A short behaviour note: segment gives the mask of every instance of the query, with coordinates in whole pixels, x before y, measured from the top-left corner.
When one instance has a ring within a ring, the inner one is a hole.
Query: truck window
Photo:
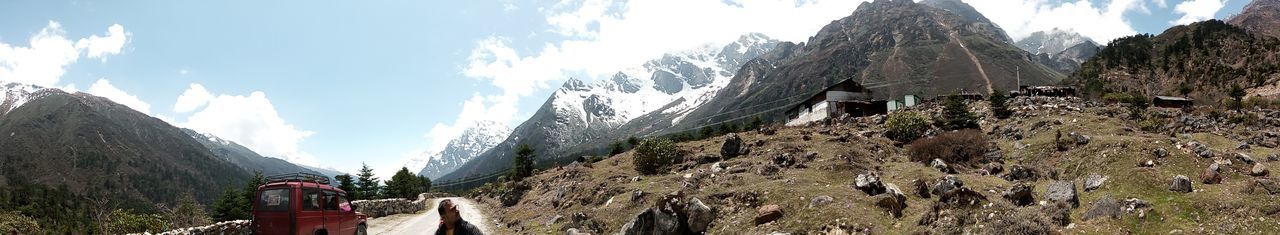
[[[322,202],[321,192],[317,189],[303,189],[302,199],[302,210],[321,210]]]
[[[325,210],[338,210],[338,197],[335,191],[324,191],[324,204]]]
[[[268,189],[261,192],[258,203],[258,211],[286,211],[289,209],[291,194],[291,190],[288,188],[278,188],[276,189]]]

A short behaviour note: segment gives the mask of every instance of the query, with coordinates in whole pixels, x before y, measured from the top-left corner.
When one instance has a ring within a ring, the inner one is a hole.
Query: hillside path
[[[450,199],[457,205],[463,219],[475,226],[487,234],[493,233],[488,227],[488,221],[475,205],[477,204],[469,199],[458,197],[450,197],[448,198],[438,198],[431,201],[428,209],[418,213],[412,214],[398,214],[369,220],[368,234],[378,235],[383,234],[433,234],[437,231],[440,220],[441,220],[436,208],[440,200],[446,199]]]
[[[987,90],[987,94],[991,94],[994,90],[992,86],[992,83],[984,69],[981,63],[975,55],[964,45],[962,40],[958,37],[956,31],[952,30],[948,35],[949,37],[961,47],[971,60],[978,71],[982,78],[985,82]],[[938,24],[950,28],[946,24],[940,23]]]

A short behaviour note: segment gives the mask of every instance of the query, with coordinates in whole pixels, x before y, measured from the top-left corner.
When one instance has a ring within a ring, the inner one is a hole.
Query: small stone
[[[761,206],[757,210],[757,215],[754,220],[755,224],[758,225],[767,223],[775,221],[780,218],[784,216],[784,211],[779,205],[773,204]]]
[[[944,173],[954,173],[954,171],[946,162],[939,158],[936,158],[931,161],[930,166]]]
[[[1255,160],[1248,155],[1244,153],[1236,153],[1235,155],[1235,159],[1240,161],[1247,165],[1256,163],[1255,162]]]
[[[782,170],[778,167],[774,165],[768,164],[760,166],[757,170],[758,175],[767,176],[771,176],[777,174],[777,173]]]
[[[932,194],[941,196],[942,195],[953,190],[963,187],[963,182],[953,175],[946,175],[943,179],[938,181],[934,186],[931,191]]]
[[[1269,174],[1269,170],[1268,169],[1264,164],[1260,163],[1257,163],[1251,168],[1250,175],[1255,176],[1259,176],[1259,177],[1268,175]]]
[[[1045,197],[1048,201],[1063,202],[1068,204],[1073,208],[1079,207],[1079,201],[1076,189],[1073,181],[1062,181],[1060,180],[1050,183],[1047,189]]]
[[[808,207],[809,208],[821,207],[832,203],[834,199],[830,196],[824,195],[820,195],[822,196],[818,196],[811,199],[809,204]]]
[[[1250,149],[1250,145],[1248,143],[1242,142],[1243,143],[1239,143],[1236,148],[1238,150],[1245,150]]]
[[[1268,155],[1267,159],[1269,160],[1267,161],[1272,161],[1272,162],[1276,161],[1280,161],[1280,155],[1274,154],[1275,153]]]
[[[1143,161],[1138,164],[1139,167],[1155,167],[1156,163],[1152,160],[1145,160],[1147,161]]]
[[[1189,178],[1183,175],[1176,175],[1173,179],[1169,188],[1172,191],[1177,192],[1188,193],[1192,191],[1192,184]]]
[[[997,175],[1003,172],[1003,164],[998,163],[994,162],[990,162],[992,163],[987,163],[983,168],[983,174],[986,175]]]
[[[1084,183],[1084,190],[1086,192],[1095,190],[1099,188],[1104,184],[1107,179],[1107,177],[1100,175],[1096,173],[1091,173],[1086,179]]]

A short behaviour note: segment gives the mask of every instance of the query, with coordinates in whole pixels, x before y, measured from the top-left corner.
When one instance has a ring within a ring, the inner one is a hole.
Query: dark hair
[[[451,199],[444,199],[438,203],[437,208],[438,213],[443,216],[446,212],[447,211],[446,206],[447,205],[452,205]]]

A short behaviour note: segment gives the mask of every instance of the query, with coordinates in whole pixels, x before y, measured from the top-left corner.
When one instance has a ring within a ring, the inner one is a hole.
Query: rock
[[[1086,192],[1095,190],[1099,188],[1104,184],[1107,179],[1107,177],[1100,175],[1096,173],[1092,173],[1088,175],[1084,183],[1084,190]]]
[[[1002,194],[1002,197],[1008,200],[1015,205],[1020,206],[1025,206],[1030,205],[1034,203],[1034,196],[1033,198],[1034,190],[1034,186],[1029,184],[1021,183],[1016,183]]]
[[[627,235],[656,234],[680,234],[679,227],[680,222],[676,216],[664,213],[654,208],[649,208],[637,215],[622,227],[618,234]]]
[[[550,226],[558,222],[562,219],[563,219],[563,216],[557,214],[550,218],[545,222],[544,223],[545,226]]]
[[[1245,150],[1250,149],[1250,145],[1248,143],[1242,142],[1243,143],[1239,143],[1236,148],[1238,150]]]
[[[784,154],[775,155],[775,156],[771,158],[773,165],[775,165],[781,167],[787,167],[791,166],[796,163],[795,158],[794,160],[790,153],[782,153]]]
[[[774,203],[769,205],[762,206],[757,209],[757,215],[754,220],[755,224],[758,225],[767,223],[775,221],[780,218],[784,216],[784,212],[782,208]]]
[[[988,153],[984,154],[984,158],[986,162],[995,163],[1003,162],[1004,160],[1003,153],[999,150],[993,150],[995,151],[986,152]]]
[[[581,229],[580,231],[584,234],[597,233],[601,232],[603,228],[603,224],[597,221],[590,218],[587,214],[579,212],[580,213],[575,213],[570,216],[570,222],[569,227],[572,228]]]
[[[931,161],[930,166],[944,173],[954,173],[954,171],[946,162],[939,158],[936,158]]]
[[[1096,218],[1108,217],[1118,219],[1121,214],[1121,205],[1109,196],[1105,196],[1093,203],[1091,208],[1084,213],[1082,219],[1086,221]]]
[[[716,215],[713,209],[706,205],[696,198],[692,198],[687,204],[686,211],[688,214],[688,218],[687,223],[691,231],[696,234],[705,233],[711,224],[715,219]]]
[[[1156,163],[1152,160],[1147,160],[1145,161],[1139,162],[1138,166],[1141,167],[1155,167]]]
[[[642,203],[646,194],[646,193],[640,190],[637,190],[632,193],[631,202],[634,204],[638,204]]]
[[[1202,183],[1207,184],[1217,184],[1222,182],[1221,174],[1219,172],[1219,163],[1213,163],[1207,168],[1203,171],[1200,177]]]
[[[1149,202],[1141,199],[1135,198],[1130,198],[1123,201],[1123,209],[1127,212],[1132,212],[1139,209],[1148,208],[1152,206]]]
[[[1059,181],[1054,181],[1048,185],[1046,192],[1045,198],[1050,201],[1063,202],[1068,204],[1073,208],[1079,207],[1079,201],[1076,189],[1073,181],[1065,181],[1057,180]]]
[[[1250,175],[1253,176],[1259,176],[1259,177],[1268,175],[1269,171],[1265,165],[1261,163],[1257,163],[1251,168]]]
[[[1032,180],[1036,180],[1038,177],[1036,173],[1032,170],[1028,168],[1021,165],[1014,165],[1008,169],[1008,173],[1000,177],[1009,181]]]
[[[886,193],[876,196],[872,199],[876,204],[877,206],[886,210],[896,218],[900,218],[902,216],[902,212],[906,207],[906,197],[896,185],[889,183],[886,187]]]
[[[777,166],[769,164],[768,164],[760,166],[757,170],[758,175],[766,176],[771,176],[777,174],[781,169]]]
[[[1177,192],[1188,193],[1192,191],[1192,186],[1191,182],[1189,178],[1183,175],[1176,175],[1173,179],[1169,188],[1172,191]]]
[[[953,175],[947,175],[941,180],[937,181],[931,190],[931,194],[940,196],[953,190],[963,187],[963,182]]]
[[[721,147],[721,156],[725,159],[730,159],[741,155],[743,150],[746,146],[743,144],[743,140],[735,133],[730,133],[725,136],[725,139]]]
[[[1268,155],[1267,159],[1269,160],[1267,161],[1272,161],[1272,162],[1276,161],[1280,161],[1280,156],[1277,156],[1279,155],[1273,153],[1273,154]]]
[[[575,228],[570,228],[566,230],[565,234],[568,235],[590,235],[590,233],[585,233],[579,232],[579,230]]]
[[[824,195],[820,195],[822,196],[813,197],[810,201],[808,208],[822,207],[823,206],[833,203],[834,199],[830,196]]]
[[[877,174],[872,172],[873,173],[861,174],[858,175],[855,181],[855,187],[870,196],[878,195],[879,194],[884,193],[885,187]]]
[[[921,179],[917,179],[912,181],[912,186],[914,189],[914,194],[922,198],[930,198],[930,189],[926,180]]]
[[[1069,136],[1075,140],[1075,144],[1078,145],[1086,145],[1091,141],[1091,137],[1087,135],[1080,134],[1075,132],[1071,132],[1070,134],[1069,132]]]
[[[1003,172],[1003,164],[993,162],[984,165],[982,174],[987,175],[997,175]]]
[[[1153,151],[1153,155],[1154,155],[1158,158],[1163,158],[1168,156],[1168,151],[1164,148],[1158,148],[1154,150]]]
[[[1195,152],[1197,156],[1199,156],[1203,158],[1211,158],[1215,156],[1215,155],[1211,150],[1205,149],[1206,150],[1197,151]]]
[[[1250,165],[1256,163],[1256,161],[1248,155],[1243,153],[1236,153],[1235,155],[1235,159],[1240,161],[1247,165]]]
[[[961,206],[963,207],[980,205],[987,200],[986,197],[979,193],[968,188],[961,187],[957,189],[946,192],[939,197],[940,202],[946,203],[955,206]]]
[[[1254,181],[1255,187],[1260,187],[1267,191],[1267,193],[1272,194],[1280,194],[1280,182],[1273,179],[1263,178],[1255,178]]]

